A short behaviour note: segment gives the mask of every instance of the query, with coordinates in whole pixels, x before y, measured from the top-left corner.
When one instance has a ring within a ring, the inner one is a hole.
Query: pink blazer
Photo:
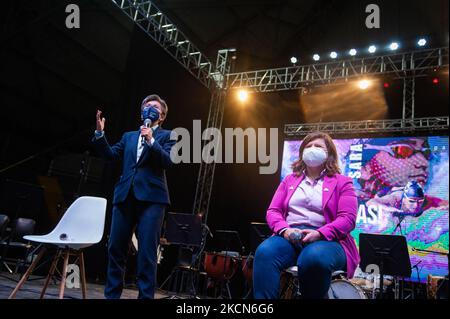
[[[352,180],[348,177],[338,174],[331,177],[327,176],[324,177],[322,203],[323,211],[326,224],[318,229],[325,239],[329,241],[338,241],[342,246],[345,252],[347,261],[347,272],[348,278],[352,278],[360,260],[359,254],[354,240],[350,233],[355,227],[357,212],[357,198],[353,186]],[[286,218],[288,211],[288,204],[294,192],[304,177],[293,174],[289,174],[281,183],[276,191],[266,215],[267,222],[271,230],[276,233],[284,228],[289,227]]]

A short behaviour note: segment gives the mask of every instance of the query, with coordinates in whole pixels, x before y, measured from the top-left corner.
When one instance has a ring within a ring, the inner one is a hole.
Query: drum
[[[242,270],[244,277],[247,281],[247,282],[251,282],[252,281],[253,269],[253,264],[254,256],[250,255],[251,256],[243,256],[241,262]]]
[[[239,256],[232,252],[222,252],[218,253],[206,252],[204,259],[204,265],[205,271],[209,277],[218,280],[229,280],[233,277],[237,270],[239,265]]]
[[[426,288],[427,292],[427,298],[430,299],[448,299],[448,279],[444,277],[440,276],[434,276],[430,274],[427,277],[427,284]]]
[[[362,280],[358,281],[358,285],[366,294],[368,296],[372,299],[377,299],[380,293],[380,275],[378,275],[368,274],[364,280],[364,283]],[[383,293],[386,294],[393,283],[395,279],[391,276],[389,276],[385,275],[383,281]]]
[[[297,275],[297,266],[295,266],[287,269],[281,273],[280,280],[280,299],[298,299],[299,297],[299,291]]]
[[[341,272],[335,272],[332,276],[333,279],[330,286],[328,293],[328,299],[368,299],[367,295],[364,292],[360,287],[354,284],[350,281],[346,279],[343,279]],[[300,294],[299,287],[299,283],[297,278],[298,272],[298,266],[292,266],[287,269],[281,273],[280,282],[281,294],[280,299],[294,299],[299,298]]]
[[[328,294],[328,298],[331,299],[368,299],[366,295],[362,289],[356,285],[347,280],[343,279],[332,280]]]

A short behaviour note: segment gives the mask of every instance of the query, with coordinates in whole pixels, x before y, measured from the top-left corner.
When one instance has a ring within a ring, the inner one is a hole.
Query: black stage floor
[[[31,280],[28,281],[16,295],[16,299],[39,299],[44,280],[42,277],[31,276]],[[0,299],[7,299],[9,295],[16,285],[19,279],[19,275],[11,275],[3,271],[0,275]],[[87,286],[87,299],[104,299],[103,291],[104,287],[103,285],[88,283]],[[51,282],[46,292],[45,299],[57,299],[59,294],[59,282]],[[72,288],[70,289],[65,287],[64,299],[82,299],[81,293],[81,289]],[[122,299],[136,299],[138,295],[137,289],[123,289]],[[155,299],[165,298],[169,295],[161,291],[157,291],[155,295]],[[183,298],[183,296],[176,296],[179,298]]]

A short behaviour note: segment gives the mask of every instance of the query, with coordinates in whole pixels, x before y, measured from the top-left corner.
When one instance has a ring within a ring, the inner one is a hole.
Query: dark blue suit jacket
[[[132,185],[137,200],[170,205],[170,201],[165,172],[165,169],[169,167],[173,164],[170,158],[170,151],[176,140],[170,140],[171,131],[157,127],[153,133],[154,143],[150,146],[145,144],[138,162],[137,159],[137,142],[141,143],[140,136],[140,131],[133,131],[124,133],[120,141],[112,146],[109,145],[105,136],[98,139],[94,138],[93,143],[96,149],[106,158],[112,160],[122,160],[123,165],[122,174],[115,186],[113,204],[117,204],[125,201]]]

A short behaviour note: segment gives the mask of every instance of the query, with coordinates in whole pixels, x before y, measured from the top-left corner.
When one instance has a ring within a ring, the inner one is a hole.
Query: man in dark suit
[[[153,299],[156,284],[157,254],[161,228],[166,207],[170,204],[169,196],[165,173],[165,169],[171,166],[170,151],[176,140],[171,139],[171,131],[162,129],[161,125],[167,116],[168,108],[166,103],[157,95],[149,95],[142,102],[141,111],[150,107],[159,114],[159,118],[151,123],[148,127],[142,126],[139,130],[124,133],[120,141],[111,147],[108,143],[104,134],[105,118],[101,118],[101,111],[97,111],[95,136],[93,142],[96,149],[107,159],[122,161],[122,175],[115,186],[113,204],[111,229],[108,245],[108,265],[105,295],[106,299],[115,299],[120,298],[123,287],[124,270],[130,241],[135,227],[139,246],[137,260],[137,283],[139,291],[138,298],[147,299]]]

